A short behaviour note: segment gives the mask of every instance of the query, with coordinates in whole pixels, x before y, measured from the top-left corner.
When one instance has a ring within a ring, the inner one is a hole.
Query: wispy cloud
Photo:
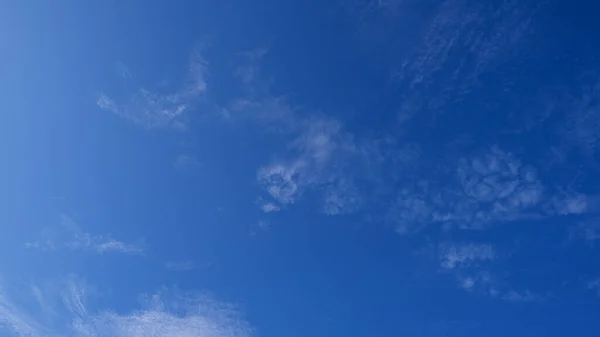
[[[32,337],[43,336],[46,331],[43,326],[39,324],[36,320],[31,317],[22,309],[17,306],[7,295],[2,287],[0,287],[0,329],[5,329],[19,336],[28,337]]]
[[[176,271],[187,271],[196,269],[197,267],[196,263],[193,261],[189,260],[187,261],[175,261],[167,262],[165,266],[167,270]]]
[[[123,103],[119,103],[104,93],[98,94],[96,103],[100,108],[111,112],[138,125],[151,129],[158,128],[165,128],[186,129],[186,115],[192,104],[198,100],[207,89],[206,77],[207,63],[202,57],[199,52],[192,53],[187,80],[180,89],[173,92],[164,92],[154,91],[142,88],[132,95]]]
[[[571,144],[575,145],[580,151],[597,165],[599,164],[594,160],[594,154],[600,150],[600,102],[600,80],[598,80],[598,71],[593,74],[594,80],[592,84],[583,88],[578,96],[571,97],[567,115],[565,121],[561,127],[563,137]],[[581,79],[587,81],[588,79]]]
[[[289,144],[292,155],[289,160],[279,160],[272,164],[260,168],[258,172],[258,180],[264,185],[266,190],[272,198],[283,204],[292,204],[300,197],[305,188],[323,183],[331,178],[329,170],[333,151],[343,151],[343,136],[340,132],[340,125],[336,121],[323,118],[317,118],[306,121],[298,136]]]
[[[290,132],[291,138],[281,155],[268,164],[258,169],[257,179],[271,198],[282,204],[294,204],[309,190],[317,193],[321,213],[329,215],[353,214],[365,205],[364,193],[375,192],[380,187],[388,184],[395,179],[394,174],[401,174],[403,166],[417,157],[415,149],[409,146],[399,146],[391,150],[392,139],[358,137],[345,129],[343,124],[338,120],[321,116],[315,116],[297,120],[299,124]],[[389,177],[385,175],[383,167],[397,165]],[[359,185],[366,187],[365,191]]]
[[[323,204],[323,213],[329,215],[336,215],[354,213],[362,206],[363,202],[361,194],[353,183],[346,180],[342,177],[335,183],[328,187],[325,193]]]
[[[299,201],[307,190],[318,190],[321,204],[319,208],[323,213],[332,215],[351,213],[357,210],[362,203],[362,198],[355,184],[356,176],[361,173],[350,172],[358,166],[367,167],[368,157],[375,155],[375,142],[358,140],[348,131],[338,119],[325,116],[307,108],[294,106],[284,97],[273,94],[266,82],[261,81],[259,62],[266,51],[258,50],[243,54],[243,61],[236,74],[246,91],[243,97],[234,99],[224,110],[228,119],[251,125],[256,125],[263,131],[285,139],[281,154],[257,170],[257,179],[271,199],[281,205],[290,205]],[[266,212],[275,208],[263,203],[259,206]]]
[[[600,240],[600,218],[592,218],[578,223],[572,226],[569,231],[570,238],[573,240],[581,240],[585,241],[588,245],[594,245],[597,240]]]
[[[469,271],[457,271],[455,276],[458,282],[459,287],[469,292],[482,296],[486,296],[490,298],[507,302],[515,303],[542,302],[548,299],[549,295],[544,295],[533,292],[530,289],[518,290],[488,271],[478,270],[473,270]]]
[[[591,212],[594,212],[598,210],[598,204],[597,197],[585,195],[574,191],[565,191],[567,192],[558,193],[548,202],[550,210],[550,213],[554,213],[558,215],[579,215]]]
[[[448,242],[438,245],[438,259],[444,273],[450,275],[458,283],[458,287],[464,290],[475,294],[513,303],[536,302],[544,301],[548,296],[538,294],[528,289],[520,290],[515,289],[506,278],[506,272],[503,277],[498,277],[498,274],[493,272],[496,260],[501,259],[503,256],[496,247],[490,244],[472,243],[464,243]]]
[[[177,156],[177,157],[174,163],[174,167],[179,170],[184,171],[192,171],[200,167],[200,163],[196,157],[192,155],[183,155],[184,154]]]
[[[596,292],[599,297],[600,295],[600,278],[587,282],[587,288],[592,291]]]
[[[479,261],[490,261],[496,258],[496,252],[493,246],[489,244],[474,244],[470,243],[466,244],[456,244],[445,244],[440,246],[440,263],[443,268],[448,269],[453,269],[459,267],[466,267]]]
[[[434,112],[450,102],[455,101],[473,91],[479,82],[479,76],[494,67],[500,65],[516,51],[530,30],[530,22],[535,13],[535,8],[528,8],[518,1],[506,1],[498,5],[471,3],[461,0],[448,0],[438,2],[432,14],[425,22],[413,51],[406,56],[395,72],[395,77],[398,83],[407,89],[404,99],[406,103],[399,110],[399,121],[404,122],[410,119],[419,111],[426,109]]]
[[[132,78],[133,76],[133,74],[126,65],[122,62],[118,62],[117,64],[117,68],[119,73],[123,79],[128,80]]]
[[[247,337],[252,335],[252,329],[240,316],[233,306],[219,302],[204,294],[165,289],[155,294],[143,296],[144,300],[139,309],[128,313],[105,310],[96,310],[89,306],[89,291],[84,281],[75,277],[69,277],[58,289],[63,289],[53,294],[46,294],[60,300],[54,310],[62,316],[58,319],[50,320],[46,325],[44,317],[36,317],[30,311],[20,308],[13,299],[0,292],[0,328],[17,336],[27,337],[58,336],[89,337],[96,336],[136,337],[165,336],[203,336],[226,337]]]
[[[527,289],[522,291],[517,291],[513,289],[510,289],[504,292],[500,292],[496,290],[492,290],[490,294],[494,297],[497,297],[505,301],[510,302],[516,303],[529,302],[542,302],[548,297],[536,294]]]
[[[141,245],[124,243],[113,238],[109,235],[95,235],[82,231],[74,220],[64,214],[60,216],[60,226],[49,229],[42,234],[42,239],[25,243],[25,247],[35,249],[48,250],[65,249],[81,251],[89,251],[99,253],[114,253],[137,254],[144,254]]]

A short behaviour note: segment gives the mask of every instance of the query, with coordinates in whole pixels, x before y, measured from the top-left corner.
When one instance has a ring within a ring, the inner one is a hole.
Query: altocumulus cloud
[[[242,319],[233,306],[214,300],[208,295],[164,289],[154,294],[142,296],[142,303],[137,310],[127,313],[118,313],[108,310],[95,311],[88,306],[90,294],[93,294],[82,280],[76,277],[69,277],[58,287],[47,288],[53,290],[34,296],[38,301],[38,308],[23,308],[16,304],[27,302],[22,299],[12,300],[0,287],[0,330],[24,337],[59,336],[85,337],[92,336],[140,337],[163,336],[183,337],[190,336],[223,337],[249,337],[253,334],[252,329],[246,321]],[[47,302],[54,304],[50,312]],[[44,306],[40,302],[40,298],[45,298]]]

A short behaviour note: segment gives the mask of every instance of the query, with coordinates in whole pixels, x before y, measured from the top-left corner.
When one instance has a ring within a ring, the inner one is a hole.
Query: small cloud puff
[[[261,207],[261,210],[266,213],[277,212],[281,210],[281,208],[275,204],[274,203],[266,202],[268,203],[264,203]]]

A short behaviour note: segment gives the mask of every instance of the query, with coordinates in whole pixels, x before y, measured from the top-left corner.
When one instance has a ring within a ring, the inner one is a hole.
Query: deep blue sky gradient
[[[586,1],[355,0],[347,1],[84,1],[4,1],[0,6],[0,229],[0,336],[124,336],[182,335],[198,316],[221,327],[187,331],[206,336],[565,336],[596,336],[600,330],[600,276],[598,246],[600,239],[600,60],[598,3]],[[231,303],[234,319],[176,306],[216,307]],[[143,296],[167,290],[187,296],[160,299],[165,306],[147,306]],[[78,310],[76,292],[59,289],[85,289],[85,314]],[[150,323],[139,318],[148,312],[165,314]],[[189,292],[202,292],[215,300],[192,297]],[[147,332],[124,328],[139,323]],[[95,328],[77,330],[79,322]]]

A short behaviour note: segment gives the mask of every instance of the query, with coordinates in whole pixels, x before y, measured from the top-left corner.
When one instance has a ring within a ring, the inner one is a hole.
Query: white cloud
[[[459,279],[461,288],[462,288],[468,291],[471,291],[475,285],[476,280],[472,277],[468,276],[468,277],[461,278]]]
[[[373,172],[381,164],[375,162],[378,153],[375,142],[364,141],[358,141],[349,133],[345,132],[340,122],[334,119],[319,117],[311,117],[301,121],[294,131],[292,140],[287,145],[287,153],[284,159],[273,160],[271,164],[261,167],[258,171],[258,179],[268,194],[281,204],[294,204],[308,189],[318,192],[322,196],[320,210],[324,213],[330,215],[354,213],[363,205],[362,192],[355,186],[358,179],[375,181],[382,178]]]
[[[266,203],[265,203],[261,206],[261,210],[266,213],[277,212],[281,210],[280,207],[273,203],[268,202]]]
[[[493,246],[489,244],[470,244],[448,244],[440,245],[439,252],[440,263],[443,268],[448,269],[461,268],[470,266],[473,263],[480,261],[490,261],[496,258],[496,252]]]
[[[345,214],[357,210],[361,199],[359,192],[354,186],[354,176],[349,171],[350,164],[374,154],[360,151],[353,136],[344,130],[342,123],[335,118],[331,118],[291,105],[285,97],[273,95],[266,84],[261,82],[258,62],[265,53],[264,49],[242,54],[243,62],[237,73],[246,91],[245,96],[232,101],[224,110],[228,120],[255,126],[268,133],[288,138],[283,142],[285,153],[257,170],[257,180],[274,200],[283,205],[296,203],[308,189],[317,190],[324,193],[320,209],[326,214]],[[268,205],[266,209],[274,209]]]
[[[54,310],[62,316],[58,319],[47,320],[43,317],[36,317],[29,311],[21,308],[10,298],[0,291],[0,329],[21,337],[63,336],[82,337],[102,336],[129,337],[171,336],[176,337],[196,336],[219,337],[249,337],[254,333],[249,325],[239,315],[233,306],[216,301],[207,295],[197,293],[166,289],[152,295],[145,295],[140,308],[129,313],[106,310],[96,310],[89,305],[89,289],[82,280],[71,276],[65,281],[60,292],[46,295],[61,299]]]
[[[405,187],[397,193],[396,200],[391,204],[386,217],[388,221],[395,225],[400,233],[411,233],[431,224],[438,223],[448,223],[464,229],[482,229],[496,222],[507,222],[525,219],[539,218],[544,215],[539,208],[544,198],[544,189],[533,168],[523,164],[511,154],[494,147],[483,155],[459,159],[453,178],[454,180],[443,186],[436,182],[422,180]]]
[[[24,245],[29,248],[45,250],[68,249],[82,251],[88,251],[100,253],[114,253],[137,254],[143,254],[143,248],[139,245],[125,243],[114,239],[110,236],[94,235],[82,231],[76,223],[68,216],[62,214],[60,217],[60,226],[55,229],[50,229],[43,233],[41,240],[28,242]]]
[[[294,166],[289,166],[281,164],[272,164],[272,165],[260,168],[258,172],[258,179],[265,187],[270,196],[282,204],[289,204],[294,203],[301,192],[299,189],[296,170]]]
[[[97,98],[96,103],[100,108],[111,112],[138,125],[151,129],[158,128],[165,128],[186,129],[186,114],[192,104],[200,98],[207,88],[207,84],[205,79],[206,75],[207,62],[197,52],[192,54],[187,81],[180,89],[174,92],[166,93],[141,88],[124,103],[118,103],[113,99],[104,93],[100,93]]]

